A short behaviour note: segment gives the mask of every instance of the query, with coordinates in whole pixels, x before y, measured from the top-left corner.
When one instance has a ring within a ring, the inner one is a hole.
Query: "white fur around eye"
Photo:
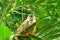
[[[29,25],[32,23],[36,22],[36,18],[33,14],[33,17],[29,17],[31,16],[29,15],[28,14],[27,20],[29,23]],[[31,18],[32,18],[33,21],[31,21]]]

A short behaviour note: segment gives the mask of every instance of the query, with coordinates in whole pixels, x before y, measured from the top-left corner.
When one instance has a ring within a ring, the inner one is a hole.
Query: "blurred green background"
[[[33,13],[36,17],[37,22],[36,23],[37,28],[36,32],[34,36],[24,37],[20,37],[20,40],[60,40],[60,0],[0,0],[0,40],[8,40],[11,34],[16,33],[15,32],[16,30],[19,26],[26,18],[28,15],[29,14]],[[12,33],[12,32],[13,32],[14,33]]]

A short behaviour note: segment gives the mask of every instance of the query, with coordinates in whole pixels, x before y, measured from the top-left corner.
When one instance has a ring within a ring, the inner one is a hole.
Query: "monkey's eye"
[[[30,15],[30,17],[33,17],[33,15]]]

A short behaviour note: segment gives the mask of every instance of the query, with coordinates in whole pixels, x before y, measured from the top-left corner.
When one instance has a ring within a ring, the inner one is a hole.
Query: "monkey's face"
[[[30,21],[32,23],[36,21],[36,18],[34,14],[29,14],[27,18],[29,22]]]
[[[35,15],[31,14],[28,16],[30,17],[30,21],[33,21],[34,20],[34,16]]]

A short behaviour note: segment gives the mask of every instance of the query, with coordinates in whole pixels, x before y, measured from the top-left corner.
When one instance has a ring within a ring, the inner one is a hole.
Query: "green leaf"
[[[0,25],[0,40],[7,40],[10,36],[12,33],[8,28],[8,27],[4,25]]]
[[[56,30],[50,32],[45,35],[44,35],[43,39],[45,39],[50,38],[51,40],[50,36],[51,37],[58,34],[59,32],[60,34],[60,29],[56,29]]]
[[[56,34],[58,35],[54,35],[47,38],[48,39],[53,40],[51,39],[60,40],[60,34]]]

